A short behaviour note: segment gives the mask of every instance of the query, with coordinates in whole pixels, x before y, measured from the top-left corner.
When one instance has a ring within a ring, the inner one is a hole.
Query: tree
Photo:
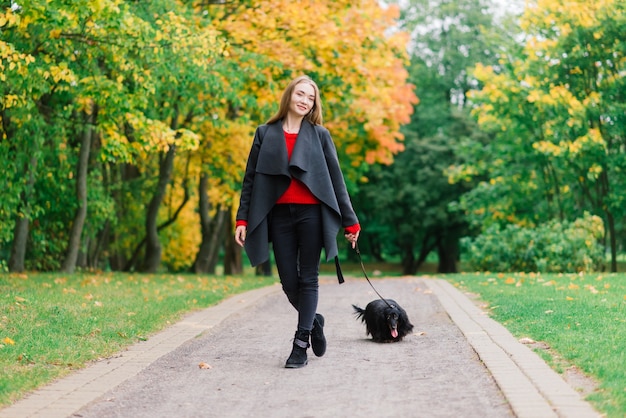
[[[479,153],[492,164],[469,163],[455,167],[453,177],[473,176],[478,173],[490,179],[468,195],[464,203],[469,212],[481,215],[474,220],[486,225],[495,221],[532,225],[556,218],[571,220],[581,217],[585,210],[604,218],[612,257],[611,270],[615,272],[618,236],[625,226],[617,221],[624,218],[624,181],[622,173],[625,168],[624,137],[625,82],[623,76],[624,40],[619,34],[626,30],[626,15],[623,3],[615,1],[596,2],[545,0],[529,5],[521,20],[521,26],[527,35],[523,50],[512,49],[497,66],[478,65],[475,73],[484,86],[470,96],[477,103],[476,114],[482,127],[495,133],[494,141]]]
[[[307,73],[313,77],[320,87],[325,107],[326,124],[333,134],[340,156],[348,157],[351,163],[345,167],[348,178],[356,179],[364,163],[390,162],[394,154],[402,149],[402,136],[399,131],[400,125],[407,122],[416,98],[411,85],[406,82],[407,74],[405,68],[407,35],[401,31],[389,32],[396,24],[398,10],[396,6],[382,7],[377,1],[362,1],[357,5],[349,1],[317,1],[296,3],[286,0],[258,1],[236,5],[234,11],[225,9],[215,17],[217,27],[223,30],[233,46],[232,56],[243,57],[246,71],[260,73],[256,80],[251,80],[250,87],[256,94],[265,119],[274,109],[267,110],[268,103],[274,105],[279,92],[294,74]],[[266,58],[256,63],[245,59],[252,54]],[[316,16],[315,24],[311,25],[311,16]]]
[[[457,162],[455,150],[467,142],[481,140],[482,135],[469,116],[466,94],[476,82],[467,69],[477,62],[495,61],[497,52],[493,44],[493,37],[496,29],[487,10],[489,4],[483,0],[431,1],[414,0],[406,4],[402,13],[402,27],[412,33],[410,81],[416,85],[420,103],[416,107],[410,123],[403,128],[406,135],[406,149],[398,155],[391,166],[374,168],[367,175],[369,182],[363,186],[357,202],[374,201],[368,220],[382,226],[377,230],[387,232],[379,236],[379,241],[390,242],[387,253],[401,255],[404,274],[414,274],[432,250],[436,250],[439,258],[438,272],[455,272],[459,254],[458,241],[466,232],[466,225],[461,212],[451,207],[469,187],[463,184],[450,185],[444,171],[448,166]]]
[[[7,167],[6,177],[10,186],[2,191],[8,196],[19,196],[19,201],[8,197],[4,208],[10,215],[5,219],[13,219],[15,223],[12,236],[11,254],[8,267],[13,271],[21,271],[25,269],[25,262],[31,219],[42,211],[35,201],[39,164],[40,159],[51,149],[64,148],[63,136],[68,124],[64,120],[64,112],[59,112],[55,105],[65,102],[63,95],[69,84],[75,80],[71,71],[65,66],[53,61],[35,59],[43,50],[43,44],[38,37],[43,31],[31,22],[41,16],[41,11],[34,3],[32,9],[24,10],[19,6],[14,5],[0,13],[0,28],[2,36],[0,43],[0,78],[2,82],[2,99],[0,110],[3,149],[8,159],[14,159]]]
[[[0,182],[0,225],[0,269],[8,257],[15,269],[70,270],[77,266],[154,271],[163,265],[163,249],[177,248],[183,251],[166,251],[167,267],[188,269],[202,241],[211,247],[209,260],[222,249],[233,259],[227,263],[233,272],[241,267],[239,249],[227,247],[231,234],[220,234],[218,224],[228,225],[235,202],[253,128],[270,116],[283,85],[295,73],[308,72],[322,85],[328,125],[334,132],[350,183],[353,187],[368,161],[388,161],[402,146],[399,125],[407,120],[415,96],[406,81],[404,35],[386,33],[394,24],[395,10],[371,1],[354,8],[350,2],[318,1],[303,6],[289,1],[228,3],[217,6],[170,0],[147,2],[125,2],[121,0],[27,0],[0,12],[0,87],[2,95],[0,110],[0,163],[6,175]],[[310,13],[320,11],[321,36],[309,25]],[[203,238],[199,227],[186,234],[180,232],[202,218]],[[269,12],[281,11],[278,25]],[[338,46],[337,35],[346,41]]]
[[[349,2],[323,2],[296,3],[285,1],[263,1],[235,5],[231,8],[215,10],[214,24],[226,34],[232,48],[228,54],[244,66],[244,76],[237,82],[243,82],[242,89],[251,100],[231,100],[227,114],[216,113],[221,126],[226,126],[231,120],[233,129],[242,123],[232,116],[234,109],[249,126],[264,121],[274,112],[280,90],[294,74],[307,73],[316,80],[321,89],[325,107],[326,125],[331,131],[338,146],[341,161],[352,162],[343,164],[349,184],[353,187],[368,163],[379,161],[390,162],[392,155],[402,148],[399,126],[408,120],[412,104],[416,100],[404,69],[406,36],[400,31],[390,37],[385,32],[395,24],[396,8],[383,9],[377,2],[361,2],[358,8]],[[213,134],[204,136],[210,140],[204,149],[229,149],[233,166],[239,167],[234,177],[225,166],[216,175],[238,192],[252,133],[243,134],[239,128],[228,135],[214,130]],[[313,12],[317,16],[315,28],[310,26],[310,17]],[[219,146],[223,137],[231,143],[230,147]],[[228,234],[227,249],[233,238]],[[237,197],[224,192],[228,199]],[[342,45],[336,42],[341,37]],[[211,167],[220,166],[214,162]]]
[[[78,160],[77,166],[76,195],[79,206],[74,217],[70,234],[67,255],[62,267],[63,271],[71,273],[75,270],[85,219],[87,215],[87,208],[88,202],[87,191],[89,159],[93,134],[93,126],[96,110],[93,106],[89,106],[85,111],[85,125],[80,146],[80,154]]]

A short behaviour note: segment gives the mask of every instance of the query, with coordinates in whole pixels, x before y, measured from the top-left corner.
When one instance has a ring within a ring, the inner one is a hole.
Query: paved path
[[[325,279],[320,287],[319,311],[326,316],[327,354],[320,359],[310,354],[308,365],[302,369],[283,369],[295,329],[295,314],[277,285],[235,296],[218,305],[193,314],[169,328],[113,358],[98,362],[87,368],[34,392],[21,401],[0,411],[0,418],[54,417],[127,417],[131,418],[180,417],[462,417],[568,417],[596,417],[600,416],[567,384],[527,347],[519,343],[500,325],[486,316],[466,297],[447,282],[439,279],[403,278],[373,281],[377,289],[385,297],[394,299],[404,307],[415,327],[414,333],[398,344],[377,344],[366,338],[364,325],[355,319],[351,303],[363,307],[377,296],[365,280],[351,279],[341,285]],[[207,363],[211,368],[200,368],[199,363]]]

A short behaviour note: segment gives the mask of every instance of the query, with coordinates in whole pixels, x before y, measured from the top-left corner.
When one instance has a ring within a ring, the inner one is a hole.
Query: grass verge
[[[153,275],[105,273],[99,274],[21,274],[0,274],[0,369],[2,373],[0,380],[0,407],[9,405],[27,392],[83,367],[90,361],[107,357],[160,330],[179,319],[186,313],[213,305],[228,296],[274,283],[277,279],[270,277],[227,277],[188,275]]]
[[[559,275],[529,274],[461,274],[444,276],[453,284],[463,290],[478,294],[492,318],[501,323],[517,338],[529,337],[551,350],[535,349],[555,370],[562,373],[567,365],[573,365],[598,382],[598,388],[585,398],[608,417],[625,417],[626,411],[626,274]]]

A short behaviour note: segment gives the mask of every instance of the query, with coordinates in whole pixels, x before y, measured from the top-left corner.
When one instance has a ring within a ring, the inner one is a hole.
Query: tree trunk
[[[225,210],[218,208],[216,215],[210,222],[209,231],[202,231],[202,242],[194,266],[194,272],[200,274],[200,273],[209,274],[215,274],[218,261],[219,252],[224,235],[224,227],[229,213]]]
[[[382,254],[382,241],[378,234],[369,234],[366,241],[368,245],[369,254],[375,261],[380,262],[385,262],[384,258]]]
[[[414,264],[415,257],[414,256],[413,249],[411,245],[406,245],[403,252],[404,254],[401,261],[402,269],[402,275],[409,275],[413,274],[412,272]]]
[[[21,201],[14,229],[13,242],[8,267],[11,272],[23,272],[25,269],[25,262],[26,250],[29,233],[30,213],[31,213],[30,200],[34,186],[35,180],[35,174],[38,161],[34,150],[26,170],[28,177],[28,181],[24,190],[21,195]]]
[[[146,247],[143,265],[141,271],[149,273],[155,273],[159,268],[161,261],[161,253],[162,249],[158,235],[159,227],[157,224],[159,208],[165,196],[168,185],[172,176],[177,145],[172,143],[164,157],[160,162],[159,169],[159,180],[154,194],[148,206],[146,217]],[[179,123],[178,118],[179,116],[178,103],[174,104],[174,114],[172,115],[170,127],[174,130],[178,129]],[[186,117],[183,124],[190,122],[194,112],[190,112]],[[187,189],[185,186],[185,204],[188,199],[187,193]],[[174,219],[178,216],[179,210],[172,219]],[[170,225],[169,221],[165,225]]]
[[[615,222],[611,211],[607,210],[606,212],[610,244],[611,258],[611,269],[610,271],[614,273],[617,272],[617,240],[615,226]]]
[[[450,237],[444,233],[442,237],[438,240],[437,249],[439,260],[437,272],[442,274],[451,273],[457,273],[457,263],[459,252],[459,243],[457,237]]]
[[[22,215],[18,215],[15,223],[14,232],[14,238],[10,257],[8,267],[10,272],[23,272],[25,269],[25,258],[26,248],[29,232],[29,217],[30,210],[25,208],[27,212]]]
[[[234,275],[243,273],[242,253],[241,249],[230,235],[226,233],[227,237],[225,243],[224,270],[224,275]],[[226,230],[231,232],[234,228],[233,227],[231,216],[227,216],[227,225]],[[228,214],[232,213],[229,207]]]
[[[436,245],[436,240],[432,239],[432,235],[430,233],[426,233],[423,238],[420,247],[420,251],[417,258],[414,255],[412,247],[406,249],[402,262],[403,275],[415,275],[419,269],[426,260],[428,256],[435,247]]]
[[[135,182],[140,176],[139,170],[135,167],[129,164],[121,163],[123,164],[105,163],[102,167],[103,180],[105,189],[110,195],[114,202],[115,217],[119,219],[123,218],[124,214],[128,209],[128,205],[126,193],[128,191],[127,187]],[[112,271],[122,271],[127,262],[128,258],[125,250],[116,245],[121,238],[119,230],[113,226],[108,225],[107,235],[101,236],[103,246],[108,253],[106,263]]]
[[[220,246],[220,241],[223,235],[225,223],[229,212],[218,206],[215,217],[210,218],[210,204],[207,191],[208,187],[208,175],[203,172],[200,177],[199,186],[199,206],[202,241],[194,262],[192,269],[196,274],[215,274],[215,268],[217,264],[218,253]]]
[[[157,220],[160,206],[165,196],[168,185],[172,175],[176,150],[176,145],[172,144],[162,160],[160,164],[159,175],[159,180],[154,194],[148,206],[146,216],[146,244],[144,261],[141,271],[148,273],[156,273],[160,265],[162,248],[159,240]]]
[[[88,257],[88,265],[92,268],[98,268],[100,261],[100,257],[103,250],[109,242],[110,238],[110,220],[107,219],[101,231],[98,233],[94,248],[90,253]],[[105,261],[106,265],[104,270],[108,270],[110,267],[110,263],[108,259]]]
[[[91,237],[85,237],[81,242],[81,248],[78,252],[76,262],[76,268],[85,269],[89,267],[88,262],[88,250],[91,245],[92,239]]]
[[[601,182],[601,197],[599,200],[603,203],[596,205],[603,209],[606,215],[608,233],[611,256],[611,263],[610,272],[617,272],[617,241],[615,225],[615,220],[611,211],[606,203],[610,190],[610,182],[608,176],[607,171],[603,170],[600,178]]]
[[[158,239],[158,232],[168,227],[175,222],[190,198],[190,194],[188,186],[187,175],[183,181],[184,196],[183,199],[178,207],[171,216],[171,217],[161,224],[156,227],[157,237]],[[135,248],[131,257],[124,266],[123,271],[131,271],[135,265],[135,263],[139,256],[142,249],[148,242],[148,238],[146,235],[142,240]],[[156,267],[158,270],[158,265],[160,264],[160,257]],[[160,241],[157,240],[159,247],[159,253],[160,251]]]
[[[415,262],[410,274],[415,275],[419,269],[426,260],[428,256],[433,250],[436,246],[436,239],[433,238],[431,233],[426,233],[423,238],[422,243],[420,247],[420,252],[416,261]]]
[[[87,215],[87,207],[88,203],[87,194],[87,184],[89,161],[93,131],[93,125],[95,118],[95,106],[91,105],[86,116],[86,124],[81,143],[79,157],[77,167],[76,194],[79,206],[75,214],[70,233],[67,253],[61,270],[68,273],[72,273],[75,271],[84,223]]]

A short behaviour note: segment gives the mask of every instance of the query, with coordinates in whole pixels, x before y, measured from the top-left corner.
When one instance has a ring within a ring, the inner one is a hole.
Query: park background
[[[0,269],[15,272],[92,270],[154,272],[239,273],[248,261],[231,239],[242,174],[255,127],[269,118],[286,83],[295,75],[307,74],[318,82],[323,97],[325,124],[333,135],[351,195],[362,225],[361,250],[368,261],[391,263],[401,273],[412,274],[433,261],[438,272],[475,271],[615,271],[626,241],[625,208],[626,187],[624,29],[624,3],[619,1],[541,1],[508,7],[520,15],[507,13],[507,5],[482,0],[406,1],[398,5],[375,2],[321,1],[157,1],[149,2],[105,1],[4,1],[0,19],[0,166]],[[345,249],[342,257],[354,262],[354,254]]]
[[[481,296],[486,310],[519,337],[528,336],[552,348],[542,354],[555,369],[577,368],[596,381],[589,398],[608,417],[626,414],[625,352],[626,288],[622,266],[626,236],[626,105],[626,4],[621,0],[539,0],[520,3],[482,0],[406,0],[396,4],[374,1],[286,1],[157,0],[148,2],[113,0],[0,0],[0,273],[0,405],[11,403],[32,389],[145,338],[191,310],[206,307],[235,292],[275,283],[271,262],[254,272],[231,236],[241,180],[255,127],[274,114],[282,90],[295,75],[308,74],[321,86],[325,125],[333,136],[353,203],[363,229],[358,245],[372,277],[431,272]],[[345,243],[340,255],[346,271],[361,274],[355,253]]]

